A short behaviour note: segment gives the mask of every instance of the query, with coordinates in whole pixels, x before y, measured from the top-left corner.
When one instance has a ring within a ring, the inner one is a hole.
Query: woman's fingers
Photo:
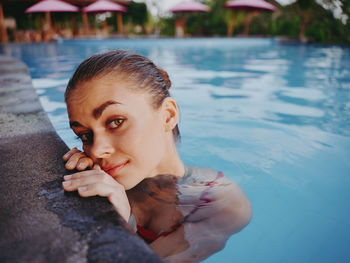
[[[73,174],[67,175],[64,176],[64,180],[73,180],[85,178],[92,178],[98,176],[102,177],[101,178],[101,179],[105,179],[105,177],[110,178],[112,177],[106,173],[105,172],[101,170],[102,171],[92,170],[86,170],[84,171],[78,172]]]
[[[88,170],[86,171],[78,172],[73,174],[67,175],[64,176],[64,180],[66,181],[70,180],[74,180],[86,177],[91,176],[92,172],[92,170]]]
[[[91,158],[87,157],[85,153],[83,152],[82,152],[75,147],[73,149],[68,152],[63,156],[63,160],[67,162],[65,166],[67,170],[71,170],[76,169],[81,171],[93,166],[93,162]]]
[[[72,170],[76,168],[81,168],[79,167],[78,166],[78,162],[82,159],[81,165],[82,164],[84,166],[86,165],[85,169],[89,163],[89,161],[87,160],[84,161],[83,159],[90,159],[85,154],[85,153],[79,151],[70,156],[70,157],[65,166],[67,170]]]
[[[97,196],[107,197],[113,193],[115,191],[116,191],[115,187],[101,183],[95,183],[93,184],[85,185],[78,188],[79,195],[83,197],[87,197],[94,196],[99,195]]]
[[[109,185],[114,187],[115,188],[123,187],[117,183],[111,176],[101,171],[91,170],[90,171],[86,171],[63,177],[65,181],[62,183],[63,187],[66,191],[74,191],[78,189],[80,187],[92,184],[97,184],[101,183],[105,185]]]
[[[93,162],[91,158],[87,157],[82,157],[84,158],[79,159],[77,164],[76,169],[82,171],[89,167],[91,168],[93,166]]]
[[[75,147],[69,151],[65,154],[64,153],[63,159],[65,162],[69,160],[72,155],[78,152],[81,152]]]

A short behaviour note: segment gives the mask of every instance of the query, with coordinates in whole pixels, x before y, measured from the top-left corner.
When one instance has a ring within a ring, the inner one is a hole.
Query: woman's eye
[[[108,127],[114,129],[114,128],[118,128],[123,122],[125,120],[121,119],[115,119],[108,123]]]

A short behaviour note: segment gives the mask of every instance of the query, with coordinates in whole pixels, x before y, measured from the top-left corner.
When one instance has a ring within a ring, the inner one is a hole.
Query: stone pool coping
[[[106,199],[98,197],[88,198],[81,198],[75,193],[65,193],[61,188],[62,176],[67,173],[61,157],[69,149],[56,133],[41,105],[32,84],[28,69],[22,62],[9,57],[0,56],[0,174],[1,178],[0,189],[0,262],[82,262],[161,262],[160,258],[139,238],[130,230],[126,224],[113,209]]]

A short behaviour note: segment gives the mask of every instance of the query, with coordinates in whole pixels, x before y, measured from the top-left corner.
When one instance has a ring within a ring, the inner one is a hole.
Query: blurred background
[[[252,36],[265,37],[278,36],[288,41],[293,40],[307,42],[334,43],[350,43],[350,26],[349,22],[350,6],[350,0],[265,0],[237,0],[233,1],[221,0],[199,0],[195,1],[167,0],[139,0],[135,1],[127,0],[68,0],[62,1],[56,0],[1,0],[0,5],[0,32],[1,42],[38,42],[74,38],[124,38],[147,37],[211,37]],[[71,6],[72,10],[57,8],[62,2]],[[258,6],[263,2],[270,4],[270,8]],[[46,1],[46,5],[34,10],[35,5],[42,4]],[[196,6],[190,5],[195,2]]]
[[[350,50],[348,45],[350,41],[350,0],[206,0],[167,0],[127,1],[97,0],[0,0],[0,34],[1,38],[0,53],[23,61],[27,66],[40,101],[55,129],[69,147],[81,145],[70,129],[63,94],[71,74],[84,58],[113,49],[130,49],[148,57],[168,72],[172,82],[172,95],[179,102],[181,114],[180,124],[183,142],[179,150],[182,160],[189,165],[210,167],[224,172],[227,177],[239,184],[251,201],[254,213],[253,219],[246,229],[230,238],[223,250],[207,259],[206,263],[256,262],[287,263],[331,262],[350,263],[348,248],[350,241],[349,201],[350,197]],[[21,109],[22,105],[3,96],[6,104]],[[5,81],[16,77],[3,71]],[[21,92],[21,84],[13,86]]]

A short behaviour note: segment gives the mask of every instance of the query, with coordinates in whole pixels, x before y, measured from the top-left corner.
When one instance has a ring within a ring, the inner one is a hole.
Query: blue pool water
[[[93,54],[116,48],[133,49],[152,59],[169,73],[173,83],[172,91],[180,106],[181,112],[180,128],[182,133],[182,144],[179,149],[185,164],[211,167],[222,171],[231,179],[238,182],[248,196],[253,206],[253,219],[246,229],[230,238],[223,250],[209,258],[205,262],[271,263],[292,262],[350,262],[348,250],[350,240],[350,49],[344,47],[294,44],[281,44],[273,39],[182,39],[140,40],[76,40],[47,44],[10,44],[0,46],[0,52],[23,60],[29,67],[33,82],[42,103],[57,131],[70,147],[80,144],[69,130],[63,98],[63,92],[70,75],[81,60]]]

